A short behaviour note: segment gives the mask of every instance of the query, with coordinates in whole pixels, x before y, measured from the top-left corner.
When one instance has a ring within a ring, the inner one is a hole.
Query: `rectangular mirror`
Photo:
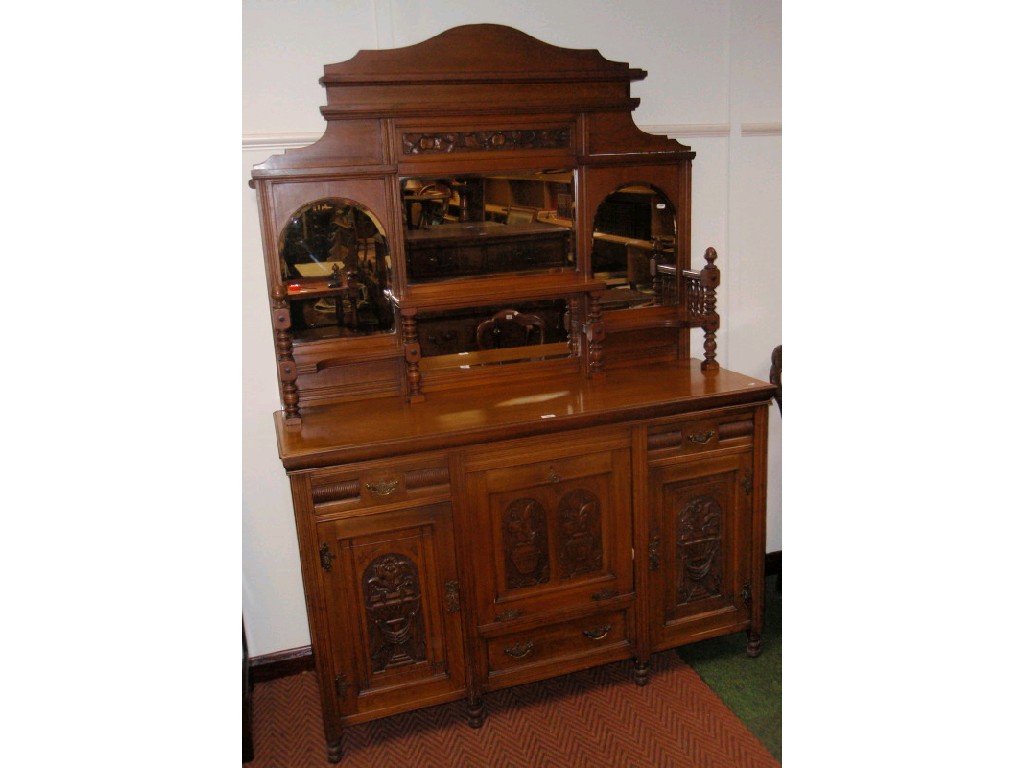
[[[574,238],[575,183],[573,170],[553,171],[515,171],[487,174],[466,174],[453,177],[414,177],[401,179],[407,276],[410,283],[421,283],[446,279],[526,272],[575,269]]]

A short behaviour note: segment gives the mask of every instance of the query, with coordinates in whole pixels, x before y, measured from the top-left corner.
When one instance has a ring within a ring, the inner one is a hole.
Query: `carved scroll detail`
[[[568,126],[554,129],[498,130],[490,131],[460,131],[429,133],[405,133],[402,137],[403,153],[407,155],[437,154],[474,151],[495,151],[566,148],[570,146],[571,135]]]
[[[558,509],[559,530],[560,538],[559,547],[560,577],[564,579],[600,570],[603,560],[601,507],[599,499],[589,491],[580,489],[570,492],[561,498]]]
[[[722,508],[713,496],[701,495],[690,500],[677,517],[677,599],[680,604],[720,594],[722,580],[721,565],[721,541],[723,514]]]
[[[550,578],[550,568],[547,538],[547,515],[543,506],[536,499],[522,498],[514,501],[504,510],[502,522],[505,562],[506,588],[511,589],[533,586],[548,582]]]
[[[377,557],[365,570],[363,576],[364,601],[370,635],[372,671],[376,672],[425,660],[425,636],[419,575],[415,564],[405,556],[392,553]]]

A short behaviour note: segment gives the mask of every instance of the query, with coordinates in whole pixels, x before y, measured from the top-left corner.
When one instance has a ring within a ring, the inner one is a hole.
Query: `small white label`
[[[553,414],[542,414],[541,417],[543,419],[554,418],[557,416],[556,415],[552,413]]]

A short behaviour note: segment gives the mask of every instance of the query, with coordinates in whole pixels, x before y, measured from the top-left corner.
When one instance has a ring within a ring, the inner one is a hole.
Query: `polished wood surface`
[[[702,373],[697,360],[615,369],[598,382],[577,378],[523,383],[486,391],[439,393],[423,403],[411,405],[394,398],[309,408],[301,425],[286,426],[281,413],[277,414],[279,452],[287,469],[301,469],[471,443],[511,436],[524,436],[706,409],[720,406],[760,402],[771,398],[774,390],[770,384],[724,369],[711,376]]]

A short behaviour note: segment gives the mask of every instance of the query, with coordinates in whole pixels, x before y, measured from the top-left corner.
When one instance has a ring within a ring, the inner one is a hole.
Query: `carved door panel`
[[[750,619],[753,472],[750,453],[742,453],[653,467],[650,471],[650,497],[651,511],[647,563],[652,588],[650,609],[653,648],[659,650],[690,641],[738,630]]]
[[[475,509],[486,513],[485,523],[490,529],[478,537],[473,551],[478,615],[481,624],[514,620],[551,612],[570,606],[593,606],[633,590],[630,530],[630,451],[624,448],[491,469],[470,474],[469,484]]]
[[[459,587],[455,567],[450,504],[387,512],[319,524],[321,566],[324,570],[326,601],[338,711],[347,718],[384,709],[393,711],[451,699],[465,687],[465,676]]]

